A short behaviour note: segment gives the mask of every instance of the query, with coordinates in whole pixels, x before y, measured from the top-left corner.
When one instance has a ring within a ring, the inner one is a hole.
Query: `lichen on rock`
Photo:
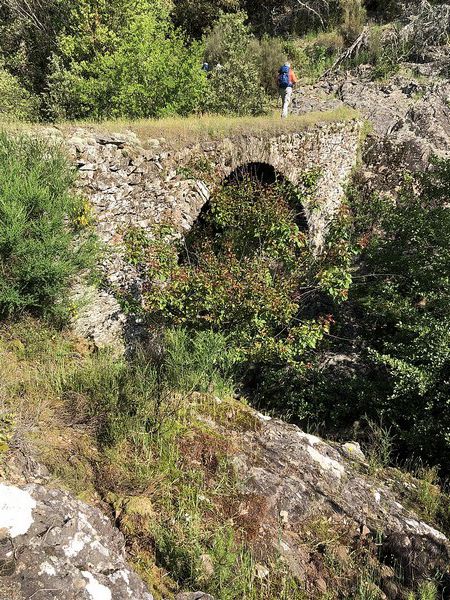
[[[29,599],[39,594],[39,598],[57,600],[72,600],[84,598],[91,600],[153,600],[142,582],[127,564],[125,554],[125,543],[122,535],[99,510],[76,500],[68,493],[34,484],[20,488],[3,482],[0,486],[0,551],[1,579],[0,592],[12,594],[4,598]]]

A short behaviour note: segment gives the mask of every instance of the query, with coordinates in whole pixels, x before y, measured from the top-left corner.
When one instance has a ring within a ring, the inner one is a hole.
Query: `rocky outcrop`
[[[41,600],[152,600],[143,583],[129,567],[125,559],[125,545],[123,536],[100,511],[77,500],[65,492],[33,484],[21,487],[0,483],[0,599],[5,600],[28,600],[35,597]]]
[[[281,564],[301,582],[309,599],[319,598],[336,586],[336,569],[340,572],[338,597],[352,597],[355,581],[364,568],[370,569],[376,598],[403,599],[413,583],[441,573],[444,585],[450,582],[450,541],[442,532],[427,523],[409,508],[401,490],[411,491],[416,484],[412,478],[403,483],[395,469],[374,473],[357,443],[329,443],[296,427],[260,414],[233,399],[211,399],[215,406],[197,415],[203,431],[208,430],[206,468],[213,477],[216,449],[222,454],[226,446],[226,461],[233,469],[233,483],[220,508],[223,519],[234,524],[239,535],[252,550],[255,560],[255,577],[271,577],[273,564]],[[27,465],[13,454],[11,458],[16,468],[7,470],[17,484],[0,483],[0,600],[27,600],[37,594],[45,599],[127,600],[152,600],[143,584],[126,564],[124,537],[99,510],[77,500],[67,493],[49,487],[50,476],[28,455]],[[145,517],[141,524],[152,517],[151,501],[140,495],[132,510]],[[212,600],[210,596],[201,592],[181,592],[176,600]],[[47,482],[22,484],[23,479]],[[117,526],[122,527],[126,520],[117,519]],[[149,543],[142,530],[142,544]],[[137,544],[140,535],[139,526],[135,532]]]
[[[242,494],[239,506],[234,507],[236,518],[243,524],[259,553],[259,560],[264,561],[271,556],[282,556],[291,570],[301,581],[306,581],[311,598],[319,597],[320,588],[334,585],[332,578],[327,580],[326,560],[344,561],[364,545],[373,544],[379,562],[373,564],[372,568],[382,592],[389,598],[404,598],[398,578],[389,566],[395,565],[403,572],[404,584],[426,578],[439,571],[446,581],[450,581],[450,542],[445,535],[425,522],[401,503],[389,475],[383,480],[372,475],[359,446],[353,443],[341,445],[328,443],[314,435],[306,434],[297,427],[262,415],[257,415],[257,424],[245,432],[236,430],[231,419],[223,431],[237,449],[233,458]],[[325,557],[327,545],[333,544],[332,540],[339,540],[333,556]]]
[[[326,80],[300,90],[294,99],[294,111],[301,114],[313,110],[327,110],[331,107],[347,106],[355,109],[370,123],[372,130],[367,138],[364,153],[365,176],[370,188],[393,193],[398,186],[405,171],[421,171],[428,168],[430,156],[450,157],[450,83],[447,77],[450,65],[450,52],[448,48],[429,50],[422,63],[403,63],[399,72],[387,81],[377,81],[373,79],[373,68],[368,65],[362,66],[350,73],[337,73]]]

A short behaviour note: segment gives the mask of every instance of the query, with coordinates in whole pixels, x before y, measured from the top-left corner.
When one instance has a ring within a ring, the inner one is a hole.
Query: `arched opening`
[[[308,231],[309,226],[305,211],[300,201],[298,191],[295,185],[290,182],[286,177],[274,168],[272,164],[261,162],[251,162],[239,166],[230,173],[223,181],[223,186],[236,186],[245,185],[246,182],[250,182],[254,185],[266,188],[272,186],[278,186],[282,194],[286,199],[293,212],[293,220],[301,231]],[[197,232],[201,229],[211,208],[211,199],[203,205],[203,206],[193,226],[192,231]]]
[[[284,176],[277,172],[273,166],[267,163],[259,162],[253,162],[238,166],[226,179],[225,182],[229,184],[237,184],[247,179],[259,182],[263,185],[272,185],[278,182],[281,183],[285,181]]]

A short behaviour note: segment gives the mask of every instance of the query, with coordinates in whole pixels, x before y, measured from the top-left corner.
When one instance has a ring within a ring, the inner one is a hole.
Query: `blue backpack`
[[[290,87],[290,67],[283,65],[279,70],[278,83],[279,87],[283,89]]]

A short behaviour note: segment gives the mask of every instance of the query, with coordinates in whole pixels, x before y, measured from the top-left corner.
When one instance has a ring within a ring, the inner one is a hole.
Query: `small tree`
[[[341,30],[343,37],[349,44],[356,40],[356,39],[363,29],[366,19],[366,11],[363,5],[363,0],[340,0],[342,13]]]
[[[95,239],[89,234],[75,238],[74,231],[82,222],[82,201],[70,193],[69,188],[73,182],[73,173],[62,153],[44,142],[27,138],[13,138],[0,133],[0,318],[17,315],[25,311],[35,314],[63,318],[69,315],[68,288],[71,278],[95,262]]]
[[[396,204],[379,199],[374,213],[374,203],[359,205],[359,223],[374,223],[368,233],[365,227],[359,231],[363,251],[359,283],[349,296],[360,318],[359,330],[371,369],[371,380],[376,383],[374,396],[369,396],[372,406],[363,408],[382,414],[385,423],[393,425],[396,437],[408,451],[448,466],[450,457],[450,413],[449,409],[450,387],[450,237],[450,211],[447,204],[450,185],[450,162],[439,160],[434,163],[434,171],[418,176],[405,186]]]
[[[433,170],[422,175],[417,175],[405,185],[396,202],[378,195],[367,197],[357,188],[352,195],[355,247],[359,248],[359,259],[346,310],[336,317],[335,337],[329,340],[329,353],[306,382],[286,381],[287,387],[280,396],[291,398],[292,412],[298,417],[321,424],[336,431],[343,431],[368,419],[389,428],[400,457],[414,456],[440,466],[448,477],[450,460],[450,237],[450,211],[448,207],[450,188],[450,161],[435,161]]]
[[[246,16],[243,12],[235,14],[222,15],[212,30],[206,42],[206,57],[213,69],[210,76],[208,91],[205,103],[205,109],[211,113],[246,115],[258,115],[267,112],[267,97],[261,84],[260,69],[257,56],[251,52],[251,44],[253,39],[245,22]]]

